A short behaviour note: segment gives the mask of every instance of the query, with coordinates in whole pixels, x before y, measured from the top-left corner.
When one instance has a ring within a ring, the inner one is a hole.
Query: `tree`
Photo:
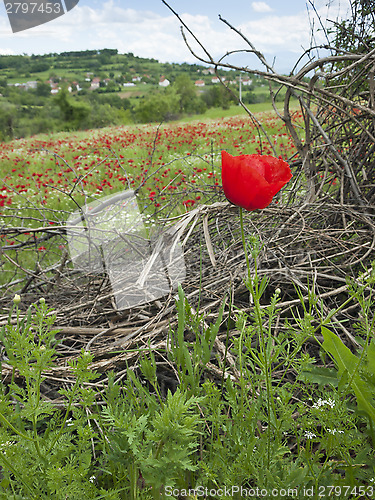
[[[172,86],[178,97],[179,109],[180,112],[189,112],[194,109],[195,105],[195,101],[197,101],[197,95],[195,87],[189,76],[185,74],[180,74],[182,75],[177,76]]]
[[[36,91],[36,95],[43,97],[49,97],[51,94],[51,88],[49,84],[42,82],[38,82],[37,85]]]
[[[344,52],[356,54],[368,54],[375,46],[375,19],[374,2],[371,0],[350,0],[351,17],[338,22],[334,22],[334,27],[328,30],[328,34],[333,37],[333,45],[338,52],[342,53]],[[338,71],[350,65],[353,62],[349,60],[347,61],[340,61],[335,64]],[[343,84],[347,83],[352,84],[352,75],[346,75],[346,81],[340,82]],[[365,69],[364,65],[358,64],[356,70],[357,72]],[[365,89],[362,85],[358,92]]]
[[[216,84],[216,85],[210,87],[202,94],[202,98],[205,103],[208,107],[220,107],[223,109],[228,109],[231,102],[235,102],[236,100],[224,86]]]
[[[66,89],[62,89],[55,97],[55,101],[59,108],[62,114],[63,120],[69,124],[69,128],[79,128],[81,124],[90,113],[91,109],[90,105],[86,102],[73,100]]]
[[[7,101],[1,100],[0,103],[0,140],[12,139],[14,135],[14,123],[17,112],[17,107],[13,104]]]
[[[176,94],[168,93],[162,93],[158,92],[149,96],[140,102],[134,113],[135,120],[142,123],[158,122],[162,122],[170,120],[178,116],[179,109],[179,105]]]
[[[350,52],[362,53],[365,54],[374,48],[375,36],[375,19],[374,2],[371,0],[350,0],[351,15],[350,18],[342,21],[334,23],[334,28],[328,31],[334,35],[334,44],[336,48]]]

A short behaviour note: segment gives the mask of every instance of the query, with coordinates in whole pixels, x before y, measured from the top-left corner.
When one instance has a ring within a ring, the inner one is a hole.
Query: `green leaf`
[[[372,340],[369,345],[367,351],[367,363],[366,368],[371,375],[375,377],[375,344],[374,340]]]
[[[337,376],[337,371],[332,369],[316,366],[311,367],[311,369],[303,370],[297,379],[307,382],[317,383],[319,387],[323,387],[327,385],[330,385],[336,388],[338,383]]]
[[[374,424],[375,422],[374,394],[369,389],[366,383],[360,376],[358,370],[359,358],[352,353],[343,343],[339,337],[323,326],[322,329],[323,339],[324,337],[323,347],[333,358],[337,366],[339,376],[343,376],[346,370],[348,373],[348,382],[355,394],[357,401],[358,409],[366,413]]]
[[[338,384],[338,391],[341,392],[339,393],[344,392],[345,388],[349,381],[349,374],[347,370],[345,369],[341,376],[340,376]]]

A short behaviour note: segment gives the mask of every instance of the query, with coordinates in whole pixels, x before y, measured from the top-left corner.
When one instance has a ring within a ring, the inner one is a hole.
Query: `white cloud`
[[[162,62],[197,62],[183,41],[180,30],[180,22],[170,13],[160,14],[147,10],[120,7],[118,2],[106,0],[95,8],[91,5],[78,5],[67,14],[47,24],[15,34],[10,34],[10,30],[4,18],[0,17],[0,40],[3,53],[38,53],[107,48],[116,48],[122,53],[132,52],[137,56],[155,58]],[[256,48],[264,53],[270,64],[276,54],[281,58],[283,52],[293,53],[296,60],[310,44],[310,20],[305,8],[292,15],[278,15],[264,2],[252,2],[253,9],[263,13],[262,19],[245,21],[237,28],[253,43]],[[216,60],[228,51],[249,48],[240,36],[215,18],[203,15],[184,14],[180,16]],[[328,18],[335,19],[335,11],[331,9],[329,18],[327,15],[326,0],[316,0],[319,12],[324,22]],[[257,60],[254,55],[244,54],[241,64],[254,68]],[[204,56],[202,49],[188,36],[189,43],[197,54]],[[324,43],[321,32],[316,32],[317,43]],[[341,5],[346,4],[348,0],[341,0]]]
[[[273,10],[267,3],[260,1],[255,1],[257,2],[252,2],[252,4],[251,5],[254,11],[260,13],[265,13],[270,12]]]
[[[254,21],[250,21],[241,25],[241,32],[248,33],[251,41],[257,49],[271,54],[274,51],[286,50],[297,53],[301,53],[301,46],[307,47],[309,43],[309,21],[305,15],[296,15],[286,16],[269,16],[265,19]]]

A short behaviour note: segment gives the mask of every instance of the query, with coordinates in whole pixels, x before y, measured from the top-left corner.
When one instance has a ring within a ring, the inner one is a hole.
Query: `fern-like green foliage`
[[[199,429],[200,422],[198,404],[202,400],[193,396],[189,398],[178,389],[173,395],[169,390],[166,400],[156,412],[152,411],[137,417],[130,412],[129,405],[125,399],[121,404],[117,401],[116,405],[110,405],[103,410],[102,416],[105,427],[113,429],[109,434],[107,458],[109,462],[116,463],[118,469],[131,471],[135,466],[147,485],[155,491],[160,491],[162,486],[175,486],[183,476],[186,471],[192,471],[196,469],[193,457],[198,445]]]
[[[0,333],[0,341],[4,347],[7,361],[24,381],[22,386],[13,378],[6,391],[4,386],[0,386],[0,437],[2,477],[0,484],[0,498],[11,498],[10,492],[13,492],[14,498],[47,499],[52,498],[94,498],[96,494],[96,487],[90,479],[93,459],[92,444],[95,434],[81,413],[73,411],[73,402],[92,404],[92,393],[83,384],[98,376],[88,369],[93,357],[88,353],[83,353],[72,366],[72,371],[77,380],[72,388],[60,392],[67,397],[67,408],[62,412],[56,409],[49,402],[42,399],[40,387],[45,378],[44,372],[54,365],[55,354],[55,336],[57,332],[52,327],[56,317],[42,299],[38,304],[32,305],[23,319],[16,305],[17,322],[13,323],[10,315],[8,324],[3,327]],[[74,429],[70,428],[69,421],[75,412]]]

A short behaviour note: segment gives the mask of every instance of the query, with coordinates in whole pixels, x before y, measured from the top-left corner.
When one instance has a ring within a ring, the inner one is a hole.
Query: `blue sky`
[[[3,2],[0,2],[0,54],[38,54],[76,50],[116,48],[122,53],[132,52],[141,57],[152,57],[162,62],[197,62],[182,40],[179,22],[161,0],[80,0],[78,5],[65,15],[46,24],[17,33],[12,33]],[[311,43],[311,22],[318,23],[310,2],[303,0],[267,0],[263,1],[235,0],[168,0],[171,7],[177,11],[214,57],[218,58],[230,50],[246,48],[238,36],[217,19],[219,14],[242,32],[266,58],[280,72],[289,72],[298,58]],[[322,22],[327,26],[328,20],[346,15],[348,8],[348,0],[313,0]],[[261,65],[253,55],[241,55],[231,61],[259,70]],[[316,38],[317,43],[324,43],[323,32],[318,30]]]

